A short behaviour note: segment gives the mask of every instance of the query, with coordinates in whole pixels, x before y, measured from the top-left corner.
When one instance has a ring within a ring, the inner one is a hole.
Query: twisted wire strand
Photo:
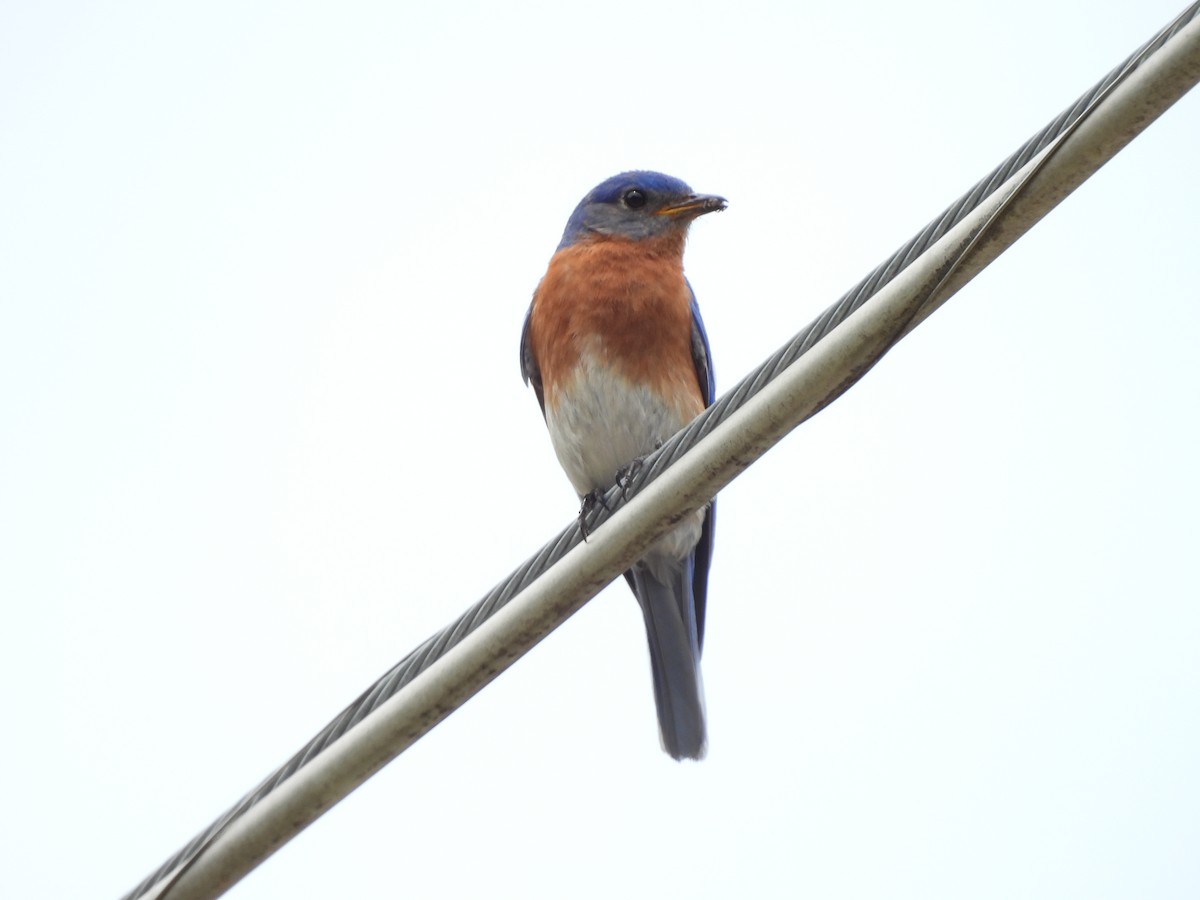
[[[581,526],[593,530],[829,333],[991,195],[1034,156],[1075,127],[1107,93],[1200,13],[1198,1],[1119,65],[938,216],[776,352],[636,468],[624,486],[611,488],[585,521],[575,523],[556,536],[456,620],[415,648],[333,719],[299,751],[121,899],[137,900],[174,872],[160,897],[169,896],[170,884],[233,822],[379,707],[540,576],[582,540]],[[865,370],[840,388],[838,396],[864,374]]]

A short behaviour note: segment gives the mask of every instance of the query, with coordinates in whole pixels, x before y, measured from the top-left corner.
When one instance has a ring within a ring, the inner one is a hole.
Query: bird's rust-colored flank
[[[557,405],[556,389],[568,385],[584,351],[600,353],[603,362],[632,383],[640,384],[685,406],[685,419],[695,416],[703,409],[704,401],[692,358],[692,329],[691,294],[682,272],[683,232],[639,240],[608,236],[579,241],[557,251],[533,299],[529,336],[546,388],[545,402],[549,408]],[[588,341],[603,334],[603,343],[597,346]]]

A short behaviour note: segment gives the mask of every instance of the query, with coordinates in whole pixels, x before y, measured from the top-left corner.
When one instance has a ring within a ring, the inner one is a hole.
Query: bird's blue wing
[[[520,366],[522,378],[526,384],[532,384],[540,407],[545,418],[544,389],[540,370],[530,342],[530,326],[532,310],[532,302],[523,323],[520,345]]]
[[[699,542],[693,551],[694,557],[692,584],[698,638],[701,649],[703,644],[706,608],[707,583],[714,542],[716,501],[714,497],[706,513]],[[715,398],[715,380],[711,359],[710,345],[695,296],[689,285],[691,293],[692,335],[691,339],[693,360],[706,407],[712,404]]]
[[[715,380],[711,363],[711,351],[707,335],[695,296],[689,282],[688,286],[691,297],[690,307],[692,318],[691,348],[694,365],[703,396],[705,406],[711,405],[715,398]]]

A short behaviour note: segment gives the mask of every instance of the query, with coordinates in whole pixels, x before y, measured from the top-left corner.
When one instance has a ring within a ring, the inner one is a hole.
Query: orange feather
[[[691,294],[682,272],[683,232],[639,240],[608,236],[577,242],[559,250],[552,259],[547,272],[535,293],[529,322],[531,347],[540,369],[548,408],[557,404],[559,390],[569,384],[585,350],[600,353],[602,361],[630,382],[642,385],[677,404],[684,422],[703,410],[703,396],[692,357]]]

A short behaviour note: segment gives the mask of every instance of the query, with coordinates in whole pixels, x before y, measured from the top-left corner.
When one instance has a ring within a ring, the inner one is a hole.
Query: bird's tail
[[[676,759],[702,759],[707,749],[703,687],[700,670],[700,648],[692,588],[692,562],[690,558],[664,566],[655,566],[654,571],[641,561],[627,575],[643,611],[648,638],[661,741],[665,751]]]

